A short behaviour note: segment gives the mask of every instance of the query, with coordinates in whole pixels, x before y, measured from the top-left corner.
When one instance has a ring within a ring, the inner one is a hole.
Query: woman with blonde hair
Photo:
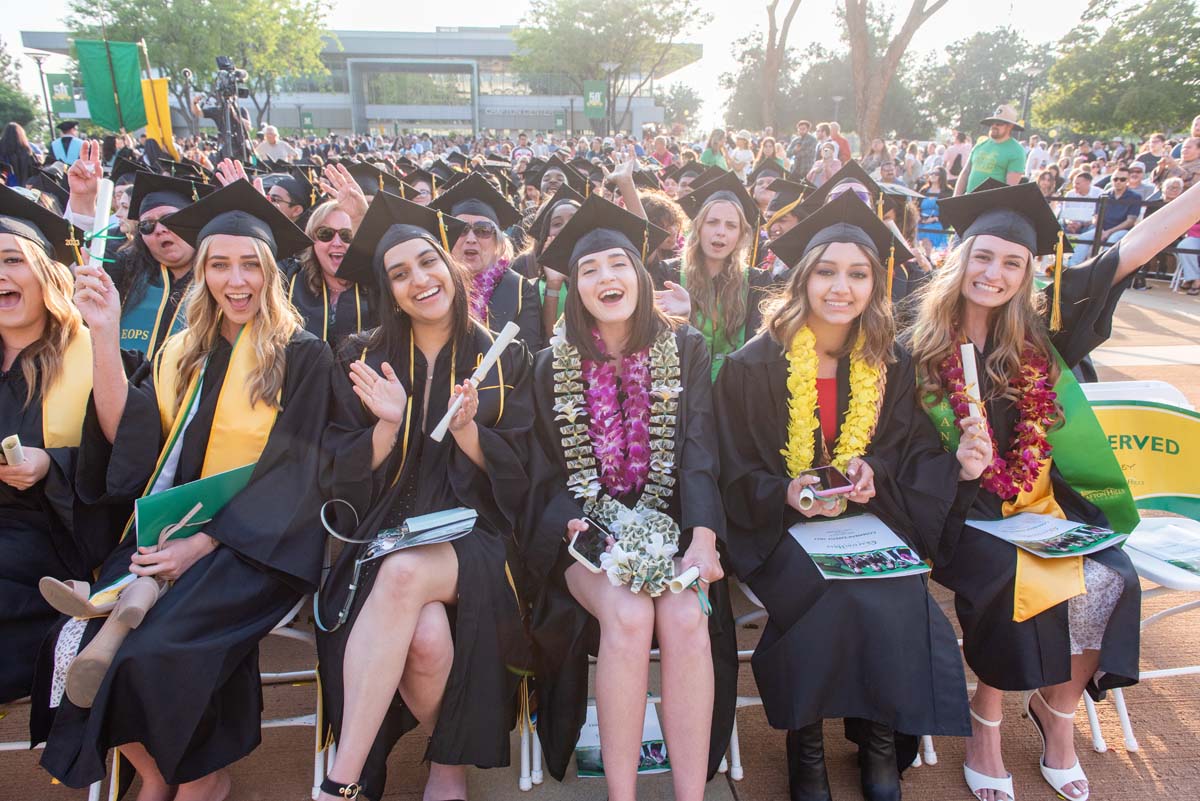
[[[752,268],[757,258],[760,213],[758,206],[735,175],[727,173],[677,200],[692,222],[681,258],[662,262],[655,268],[656,304],[667,314],[689,320],[706,337],[712,361],[712,376],[714,381],[727,355],[742,346],[758,327],[761,319],[758,307],[770,283],[770,274]]]
[[[1062,250],[1064,233],[1035,184],[1022,184],[941,201],[941,217],[962,239],[930,282],[911,333],[922,404],[951,448],[957,420],[969,409],[960,345],[971,343],[994,457],[979,481],[959,486],[960,518],[949,520],[935,564],[935,578],[955,592],[965,659],[980,681],[972,702],[973,734],[967,745],[964,772],[969,789],[982,801],[1012,801],[1013,781],[1003,767],[999,731],[1004,690],[1026,692],[1025,708],[1043,743],[1040,771],[1055,792],[1072,801],[1089,798],[1089,786],[1074,752],[1072,719],[1084,689],[1098,698],[1106,689],[1134,684],[1138,678],[1140,589],[1136,572],[1119,546],[1062,559],[1041,559],[984,530],[983,524],[1026,512],[1129,533],[1139,518],[1118,463],[1070,369],[1110,335],[1114,310],[1133,273],[1200,217],[1200,188],[1195,188],[1132,230],[1128,236],[1081,267],[1062,271],[1056,285],[1038,292],[1033,282],[1033,259]]]
[[[91,338],[70,298],[73,278],[67,266],[77,258],[68,241],[82,239],[81,231],[16,191],[0,186],[0,416],[0,438],[19,437],[22,460],[0,458],[0,546],[5,556],[0,565],[0,639],[6,644],[0,656],[0,704],[30,696],[38,647],[59,616],[39,595],[38,578],[48,575],[61,580],[86,580],[116,543],[105,509],[84,511],[75,491],[75,466],[85,410],[90,390]]]
[[[978,419],[967,420],[956,457],[943,452],[934,427],[916,408],[912,360],[895,343],[883,256],[893,250],[907,258],[907,250],[859,199],[845,192],[770,244],[784,263],[795,264],[782,294],[769,306],[761,332],[728,358],[714,389],[720,453],[722,495],[729,526],[727,547],[733,569],[764,604],[769,617],[751,663],[770,725],[785,730],[791,801],[830,801],[821,721],[843,717],[847,737],[857,744],[862,791],[867,801],[899,801],[899,768],[912,763],[919,735],[931,732],[959,736],[969,731],[963,672],[952,627],[927,592],[928,571],[920,561],[937,551],[937,537],[952,509],[957,483],[976,478],[991,458]],[[907,566],[877,580],[833,581],[798,541],[809,524],[848,513],[869,512],[891,544],[849,555],[852,562],[886,568],[885,547],[900,548]],[[848,480],[841,495],[814,495],[837,484],[819,478],[834,469]]]
[[[71,615],[46,642],[36,682],[33,739],[47,741],[41,764],[64,785],[81,788],[104,777],[107,750],[118,746],[142,778],[141,801],[219,801],[231,794],[227,766],[251,752],[260,741],[261,698],[257,644],[317,584],[323,554],[315,492],[321,463],[320,436],[326,420],[332,358],[326,345],[308,334],[287,299],[276,262],[310,244],[302,233],[246,181],[239,180],[165,221],[197,251],[194,278],[187,301],[188,329],[169,338],[152,362],[142,362],[126,381],[119,344],[120,297],[100,267],[84,266],[77,272],[75,301],[93,336],[93,404],[85,420],[77,474],[79,496],[91,504],[125,502],[209,478],[197,502],[220,483],[231,498],[183,535],[155,547],[161,531],[139,531],[133,520],[99,571],[98,592],[77,584],[74,598],[58,596],[59,610]]]

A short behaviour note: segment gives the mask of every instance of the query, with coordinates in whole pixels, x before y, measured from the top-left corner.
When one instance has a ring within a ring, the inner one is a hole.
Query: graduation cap
[[[855,195],[844,193],[802,220],[789,231],[766,245],[785,264],[796,266],[813,248],[834,243],[854,243],[870,251],[887,267],[887,291],[890,298],[895,263],[907,261],[913,257],[903,241],[864,204]]]
[[[404,191],[403,198],[409,199],[410,195],[414,195],[416,191],[415,187],[417,183],[423,182],[429,185],[432,197],[436,197],[439,186],[439,181],[437,176],[431,171],[420,168],[414,168],[407,173],[402,182]]]
[[[78,126],[77,122],[73,120],[64,120],[55,127],[64,134],[77,128]]]
[[[286,172],[278,176],[274,184],[287,192],[293,203],[307,209],[316,204],[317,191],[314,185],[310,181],[302,168],[293,170],[289,168]]]
[[[163,218],[161,223],[194,248],[208,236],[219,234],[253,237],[267,244],[277,261],[291,256],[312,245],[311,240],[247,180],[238,180],[213,192],[190,206]]]
[[[576,156],[570,160],[569,165],[577,171],[580,175],[590,177],[593,172],[599,170],[598,166],[592,163],[592,161],[581,156]]]
[[[345,166],[350,174],[359,185],[365,195],[372,196],[383,191],[388,191],[399,195],[401,180],[371,163],[363,161],[354,161]]]
[[[882,204],[884,212],[890,210],[900,218],[900,226],[903,231],[907,226],[907,217],[910,207],[910,202],[914,200],[920,201],[924,198],[922,194],[899,184],[891,183],[880,183],[879,186],[882,191]]]
[[[149,209],[164,206],[168,206],[180,210],[216,191],[214,186],[193,181],[147,172],[138,172],[135,176],[128,211],[129,218],[135,220],[139,218],[143,207]]]
[[[55,162],[47,167],[40,168],[26,180],[25,186],[50,195],[58,201],[60,208],[65,209],[69,200],[69,188],[64,185],[65,181],[59,178],[60,171],[56,171],[51,168],[63,162]]]
[[[307,206],[315,206],[324,195],[319,186],[319,178],[321,171],[318,166],[311,164],[292,164],[287,171],[295,178],[300,185],[297,189],[304,190],[307,184]]]
[[[563,203],[572,202],[581,207],[585,200],[585,196],[576,191],[568,184],[564,183],[540,208],[529,229],[539,241],[543,238],[542,234],[555,208]]]
[[[992,177],[988,177],[972,190],[972,192],[987,191],[1003,188],[1008,185]]]
[[[539,185],[546,172],[552,170],[558,170],[564,177],[565,183],[578,193],[588,193],[588,182],[579,171],[563,160],[556,154],[552,154],[543,164],[537,174],[537,181]],[[590,162],[588,166],[589,172],[591,167]],[[528,167],[526,173],[528,177]]]
[[[681,168],[678,164],[673,164],[665,168],[658,174],[660,181],[664,182],[667,180],[678,180],[680,174]]]
[[[461,174],[444,161],[436,160],[425,170],[434,176],[441,182],[447,182],[453,179],[457,175]]]
[[[676,200],[689,218],[694,220],[705,204],[711,199],[727,200],[738,204],[742,209],[744,215],[751,226],[759,225],[760,217],[758,206],[736,175],[730,172],[723,172],[722,176],[699,186],[694,185],[690,193]]]
[[[768,218],[768,227],[779,217],[785,214],[793,212],[807,194],[813,191],[814,187],[806,181],[795,181],[783,178],[777,178],[768,185],[768,189],[775,193],[766,210]]]
[[[494,178],[501,192],[510,197],[518,194],[517,189],[509,174],[511,169],[508,164],[491,162],[493,163],[486,163],[476,171],[481,171],[488,177]]]
[[[203,168],[197,163],[190,161],[179,161],[166,157],[160,157],[156,160],[160,169],[171,177],[198,181],[204,183],[209,182],[209,178]],[[245,165],[248,172],[252,170],[251,165]]]
[[[353,241],[337,271],[337,277],[366,285],[374,285],[376,271],[383,269],[383,258],[387,251],[396,245],[417,238],[423,238],[440,245],[448,253],[469,224],[435,209],[410,202],[385,191],[376,195],[355,234]]]
[[[566,272],[583,257],[589,254],[618,247],[640,256],[644,265],[648,253],[653,251],[669,237],[669,233],[598,195],[590,195],[558,234],[538,261]]]
[[[14,235],[33,242],[38,245],[54,260],[64,264],[78,263],[83,259],[79,250],[82,241],[83,232],[62,217],[27,197],[19,191],[0,183],[0,232]]]
[[[768,177],[779,179],[784,179],[786,172],[783,167],[777,162],[772,159],[768,159],[761,164],[750,173],[746,181],[747,185],[751,186],[755,184],[759,178]]]
[[[407,171],[418,168],[418,165],[412,159],[405,155],[402,154],[395,157],[394,163],[397,167]]]
[[[883,190],[875,180],[854,160],[850,160],[811,194],[805,198],[799,208],[802,216],[811,213],[824,204],[832,192],[838,187],[848,183],[859,183],[865,188],[871,201],[870,205],[880,217],[883,212],[881,205]]]
[[[474,171],[441,193],[429,206],[452,216],[460,216],[464,214],[486,217],[496,223],[499,228],[506,229],[520,221],[521,213],[509,203],[506,198],[480,174]]]
[[[445,155],[445,161],[457,169],[464,170],[468,167],[470,160],[460,152],[455,151]]]
[[[633,173],[633,180],[635,185],[643,189],[652,190],[660,190],[662,186],[655,172],[644,170],[635,170]]]
[[[715,165],[703,166],[698,175],[692,181],[691,186],[692,190],[717,179],[727,174],[733,174],[727,170]]]
[[[146,170],[142,165],[123,157],[117,157],[112,166],[109,177],[116,186],[119,186],[132,183],[137,174]]]
[[[540,183],[540,179],[546,165],[547,159],[536,156],[532,156],[526,159],[526,167],[521,175],[523,184],[536,186]]]

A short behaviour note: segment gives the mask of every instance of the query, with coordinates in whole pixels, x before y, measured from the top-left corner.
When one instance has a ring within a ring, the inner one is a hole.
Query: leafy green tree
[[[324,45],[324,22],[329,10],[327,0],[295,0],[282,4],[266,0],[247,0],[239,4],[238,36],[233,50],[235,61],[248,72],[250,99],[256,110],[256,126],[261,127],[269,114],[273,96],[278,92],[282,79],[289,76],[319,77],[329,72],[319,57]]]
[[[720,86],[727,94],[725,121],[728,126],[760,130],[770,124],[763,116],[764,108],[768,101],[765,95],[767,90],[763,80],[766,58],[763,33],[757,30],[736,40],[732,45],[737,67],[735,71],[722,74],[719,79]],[[794,111],[798,108],[794,97],[796,90],[795,72],[796,59],[793,50],[787,49],[780,55],[779,76],[772,86],[775,106]]]
[[[1186,128],[1195,111],[1195,101],[1200,92],[1200,16],[1194,3],[1158,0],[1134,4],[1103,0],[1093,0],[1079,24],[1059,42],[1061,57],[1048,72],[1046,89],[1035,98],[1034,115],[1043,126],[1067,127],[1089,135]]]
[[[558,73],[563,75],[576,92],[583,93],[583,81],[601,79],[610,74],[620,82],[616,91],[610,92],[608,113],[610,120],[614,117],[616,94],[628,96],[622,118],[628,115],[632,100],[655,76],[667,73],[695,59],[696,49],[681,43],[686,36],[706,23],[711,17],[691,0],[661,0],[655,4],[637,0],[611,0],[602,4],[589,0],[533,0],[528,15],[514,34],[518,52],[513,61],[514,70],[527,82],[537,82],[539,74]],[[602,64],[612,65],[611,73],[604,70]]]
[[[682,83],[673,83],[666,92],[660,88],[656,93],[656,102],[664,108],[664,114],[665,122],[670,125],[677,124],[689,128],[697,121],[703,102],[701,95],[694,89]]]
[[[28,129],[32,129],[39,116],[38,107],[32,98],[21,90],[17,71],[20,65],[8,51],[4,42],[0,38],[0,126],[10,121],[15,122]],[[28,130],[31,140],[38,131]]]
[[[18,71],[20,67],[20,62],[13,57],[8,51],[6,43],[0,37],[0,84],[4,84],[15,87],[19,87],[19,78]]]

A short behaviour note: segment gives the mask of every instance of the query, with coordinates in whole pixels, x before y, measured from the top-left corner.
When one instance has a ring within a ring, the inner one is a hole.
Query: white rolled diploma
[[[469,379],[472,386],[477,388],[480,383],[495,364],[505,349],[519,333],[519,326],[514,322],[509,322],[504,326],[478,366]],[[464,395],[460,393],[450,404],[445,414],[430,436],[435,441],[439,442],[443,440],[451,420],[462,404]]]
[[[969,414],[973,417],[979,417],[981,403],[980,388],[978,376],[978,369],[975,352],[974,345],[970,342],[960,345],[961,360],[962,364],[965,388],[969,399]]]
[[[690,587],[700,576],[700,568],[697,566],[693,566],[671,580],[668,585],[671,592],[677,594]]]
[[[98,181],[92,228],[91,233],[93,237],[88,248],[91,258],[102,265],[100,261],[104,256],[107,241],[100,235],[108,230],[114,186],[111,180],[102,177]]]
[[[811,486],[807,486],[802,489],[798,498],[798,505],[801,511],[807,511],[812,508],[815,504],[817,497],[815,490]]]
[[[0,450],[2,450],[7,464],[11,466],[21,465],[24,461],[23,451],[18,434],[14,434],[7,437],[0,441]]]

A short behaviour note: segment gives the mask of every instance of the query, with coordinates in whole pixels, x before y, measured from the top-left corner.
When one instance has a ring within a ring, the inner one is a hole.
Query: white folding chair
[[[1194,409],[1185,395],[1170,383],[1163,381],[1113,381],[1086,383],[1080,384],[1088,401],[1093,404],[1099,401],[1135,401],[1160,403],[1188,410]]]

